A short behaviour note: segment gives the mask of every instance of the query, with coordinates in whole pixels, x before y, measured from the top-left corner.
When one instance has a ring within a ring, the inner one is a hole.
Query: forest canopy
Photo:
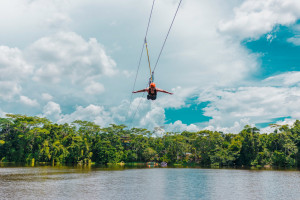
[[[6,118],[0,118],[0,162],[40,162],[65,163],[88,163],[95,162],[101,164],[125,162],[146,162],[151,161],[160,162],[188,164],[194,164],[204,166],[266,166],[264,165],[287,167],[300,167],[300,121],[296,120],[293,126],[283,125],[275,125],[275,131],[268,134],[264,133],[260,133],[258,128],[247,125],[240,133],[235,134],[204,130],[197,132],[189,132],[185,131],[180,133],[166,132],[162,137],[152,137],[153,132],[146,129],[138,128],[133,128],[129,129],[124,125],[120,125],[112,124],[108,127],[101,127],[92,122],[77,120],[72,123],[58,124],[54,123],[47,119],[34,116],[8,114]]]

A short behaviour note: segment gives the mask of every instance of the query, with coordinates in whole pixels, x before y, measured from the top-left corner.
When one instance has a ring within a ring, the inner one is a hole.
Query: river
[[[192,199],[211,200],[224,200],[228,199],[255,200],[275,200],[279,199],[286,200],[300,200],[300,171],[294,170],[262,170],[218,169],[186,168],[120,168],[84,167],[80,166],[72,167],[63,166],[57,167],[46,166],[30,167],[2,166],[0,169],[0,199],[76,199],[127,200],[142,199],[147,200],[172,199],[194,200]]]

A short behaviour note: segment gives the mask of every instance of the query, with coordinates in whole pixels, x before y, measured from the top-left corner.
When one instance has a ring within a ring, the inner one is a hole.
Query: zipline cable
[[[150,70],[150,81],[152,82],[154,74],[154,72],[156,68],[158,63],[163,50],[165,45],[170,32],[176,17],[180,6],[182,1],[183,0],[180,0],[180,1],[178,5],[177,9],[174,16],[168,31],[163,44],[158,57],[156,61],[155,66],[151,74],[151,70],[149,56],[148,52],[147,43],[146,39],[150,22],[151,17],[154,3],[155,0],[153,2],[153,3],[149,20],[144,43],[143,45],[143,49],[145,44],[146,44],[148,59],[149,66]],[[139,102],[138,106],[137,107],[136,111],[135,111],[131,121],[131,126],[132,124],[132,123],[138,110],[142,100],[144,96],[144,92],[143,95]],[[139,61],[139,65],[140,67],[140,63]],[[131,98],[132,100],[132,96],[131,94]],[[136,76],[137,78],[137,73]],[[134,85],[135,87],[135,82]],[[140,59],[141,61],[141,58]],[[139,70],[139,67],[138,68]],[[131,103],[130,104],[131,106]]]
[[[141,63],[143,52],[144,52],[145,42],[143,41],[142,49],[141,52],[139,60],[136,74],[133,86],[132,91],[134,91],[136,83],[137,78],[139,71]],[[155,0],[153,0],[153,1],[150,14],[148,21],[148,23],[145,35],[145,40],[146,40],[148,33],[149,28],[151,19],[154,6],[155,2]],[[130,101],[129,105],[128,116],[129,114],[129,113],[132,102],[133,93],[131,93]],[[150,64],[149,65],[150,67]],[[135,114],[134,115],[135,117]]]
[[[133,86],[132,92],[133,90],[134,92],[134,90],[136,83],[137,78],[140,67],[142,57],[144,49],[145,43],[144,41],[142,47],[142,48],[139,60],[136,74],[135,79]],[[152,15],[153,8],[154,6],[155,0],[153,0],[152,6],[150,14],[148,21],[148,23],[145,35],[145,39],[146,39],[148,32],[149,28]],[[129,109],[132,102],[133,92],[131,95],[129,107]]]
[[[152,82],[152,75],[150,61],[148,47],[146,38],[145,37],[145,42],[147,53],[149,67],[150,73],[150,82]]]
[[[179,0],[181,1],[179,3],[176,11],[171,24],[169,28],[168,32],[165,39],[160,52],[158,57],[154,68],[153,71],[154,72],[156,68],[161,55],[163,50],[168,37],[171,29],[172,27],[177,14],[182,1],[183,0]]]

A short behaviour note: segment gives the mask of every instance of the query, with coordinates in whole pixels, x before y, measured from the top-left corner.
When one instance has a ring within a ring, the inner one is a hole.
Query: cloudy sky
[[[287,124],[300,117],[300,0],[183,0],[155,73],[155,80],[157,87],[174,92],[174,95],[159,94],[156,101],[147,101],[142,94],[131,95],[150,12],[153,0],[147,0],[0,0],[0,116],[4,117],[6,113],[44,116],[58,123],[71,122],[78,119],[93,121],[102,126],[107,126],[112,123],[125,124],[130,127],[144,127],[152,130],[156,127],[170,131],[195,131],[205,129],[237,133],[247,124],[254,125],[267,132],[269,123]],[[152,66],[156,60],[177,7],[179,0],[156,0],[147,39]],[[134,90],[145,88],[149,76],[149,72],[145,50]]]

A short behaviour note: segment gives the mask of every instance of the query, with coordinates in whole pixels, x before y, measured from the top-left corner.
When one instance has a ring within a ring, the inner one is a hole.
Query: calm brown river
[[[137,169],[86,167],[53,167],[49,166],[31,167],[26,167],[4,166],[0,167],[0,199],[74,199],[129,200],[138,199],[149,200],[167,200],[180,199],[187,200],[191,199],[212,200],[224,200],[228,199],[237,200],[280,200],[300,200],[300,171],[251,170],[225,169],[172,168],[145,168]]]

